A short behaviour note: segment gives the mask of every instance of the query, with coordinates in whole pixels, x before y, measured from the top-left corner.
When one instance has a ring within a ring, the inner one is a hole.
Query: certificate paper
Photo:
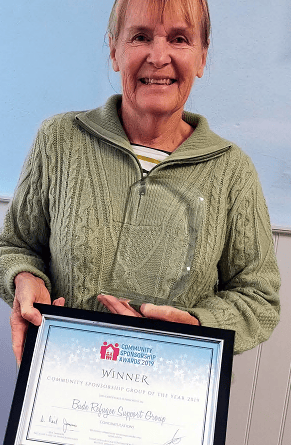
[[[74,319],[45,314],[38,332],[15,444],[102,445],[168,445],[172,444],[193,445],[209,445],[214,443],[214,435],[224,341],[179,333],[159,331],[117,324]]]

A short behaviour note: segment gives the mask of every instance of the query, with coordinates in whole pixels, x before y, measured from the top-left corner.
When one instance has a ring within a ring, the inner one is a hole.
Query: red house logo
[[[110,360],[117,361],[118,356],[120,351],[118,342],[117,344],[116,342],[114,347],[112,344],[107,344],[106,340],[101,347],[100,349],[100,353],[101,359],[106,360]]]

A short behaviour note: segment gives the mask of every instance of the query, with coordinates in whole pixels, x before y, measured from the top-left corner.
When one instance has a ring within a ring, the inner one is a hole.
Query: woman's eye
[[[185,37],[181,36],[178,36],[173,39],[174,43],[183,44],[183,43],[187,43],[187,39]]]
[[[133,41],[142,42],[149,40],[145,37],[147,36],[141,35],[136,35],[138,36],[134,36]]]

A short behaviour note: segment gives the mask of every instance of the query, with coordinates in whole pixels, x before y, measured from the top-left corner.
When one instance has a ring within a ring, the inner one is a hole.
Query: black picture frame
[[[134,339],[137,332],[147,333],[160,336],[162,340],[168,337],[173,341],[173,339],[186,339],[190,341],[199,341],[203,344],[219,344],[220,357],[218,367],[215,372],[219,373],[217,384],[217,394],[213,398],[215,405],[210,407],[215,412],[212,426],[213,432],[208,434],[208,442],[203,439],[200,445],[224,445],[225,443],[230,390],[232,370],[233,352],[234,339],[235,335],[234,331],[175,323],[136,317],[130,317],[106,313],[95,312],[55,306],[35,304],[35,306],[41,313],[45,319],[57,319],[61,322],[78,321],[81,327],[83,322],[86,326],[92,322],[96,327],[101,326],[110,329],[115,329],[131,333]],[[66,439],[64,442],[42,440],[38,441],[27,439],[23,442],[16,442],[17,435],[20,427],[20,421],[23,416],[22,412],[24,403],[29,392],[28,384],[32,370],[32,364],[40,328],[30,324],[28,329],[23,356],[18,376],[5,436],[4,445],[36,444],[41,443],[67,445]],[[40,379],[40,373],[35,375],[33,379]],[[77,445],[82,443],[78,441]],[[166,443],[175,443],[169,441]]]

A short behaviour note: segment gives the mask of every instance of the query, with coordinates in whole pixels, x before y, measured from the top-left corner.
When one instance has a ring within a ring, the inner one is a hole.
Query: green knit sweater
[[[72,112],[59,115],[45,121],[39,131],[31,151],[26,161],[0,237],[0,295],[11,306],[14,296],[14,278],[20,271],[28,271],[44,279],[53,299],[64,296],[68,306],[92,310],[105,310],[95,297],[102,291],[113,292],[120,296],[126,291],[136,296],[137,303],[145,300],[157,304],[169,304],[186,311],[198,318],[202,325],[236,330],[235,353],[252,348],[269,337],[279,318],[279,304],[278,293],[280,280],[275,257],[268,213],[256,172],[250,159],[239,148],[210,131],[207,122],[203,117],[184,112],[184,120],[196,129],[191,136],[166,159],[153,169],[146,178],[142,179],[142,170],[120,123],[117,112],[122,97],[113,95],[102,108],[80,113]]]

